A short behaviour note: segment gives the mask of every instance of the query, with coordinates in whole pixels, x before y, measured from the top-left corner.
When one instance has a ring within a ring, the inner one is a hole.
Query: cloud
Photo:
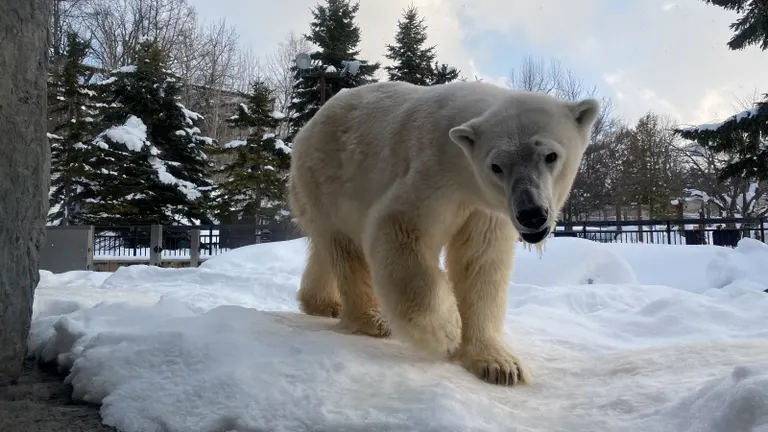
[[[406,7],[412,3],[418,7],[429,28],[429,44],[437,45],[438,60],[458,67],[469,80],[476,76],[500,85],[505,85],[507,72],[518,65],[522,55],[532,54],[546,58],[555,57],[584,76],[614,100],[618,113],[633,121],[651,109],[670,115],[685,123],[703,122],[730,116],[734,110],[734,99],[743,97],[765,82],[764,71],[768,70],[768,54],[753,48],[740,52],[729,51],[725,45],[732,35],[728,26],[737,15],[699,0],[679,1],[657,0],[543,0],[535,2],[527,0],[361,0],[357,20],[362,32],[361,55],[370,60],[384,60],[385,44],[392,41],[398,20]],[[271,52],[291,29],[299,33],[307,32],[311,9],[319,0],[293,0],[282,2],[258,0],[190,0],[199,10],[201,17],[211,20],[226,17],[260,56]],[[490,64],[501,58],[506,64]]]

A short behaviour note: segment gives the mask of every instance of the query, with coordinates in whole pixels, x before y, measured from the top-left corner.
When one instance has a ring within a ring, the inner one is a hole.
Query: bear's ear
[[[600,108],[600,104],[598,100],[591,98],[572,103],[568,105],[578,126],[583,130],[588,130],[592,125],[598,116]]]
[[[455,127],[449,130],[449,136],[451,140],[460,146],[468,155],[472,154],[475,148],[477,137],[475,132],[469,124],[463,124],[463,125]]]

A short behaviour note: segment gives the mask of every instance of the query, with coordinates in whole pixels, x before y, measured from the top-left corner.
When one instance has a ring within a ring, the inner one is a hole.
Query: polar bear
[[[307,261],[297,296],[302,311],[309,315],[339,317],[339,329],[374,336],[396,336],[420,349],[457,362],[483,380],[504,386],[530,382],[530,374],[503,339],[508,287],[518,237],[533,245],[545,240],[571,188],[600,106],[595,99],[567,102],[545,94],[510,90],[486,83],[461,81],[427,87],[401,82],[380,82],[342,91],[328,100],[299,132],[293,142],[289,186],[289,204],[295,221],[309,241]],[[440,269],[440,253],[445,248],[447,273]]]

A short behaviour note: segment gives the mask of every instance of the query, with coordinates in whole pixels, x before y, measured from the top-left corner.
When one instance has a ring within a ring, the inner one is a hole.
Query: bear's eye
[[[504,171],[502,169],[499,165],[495,164],[492,164],[491,166],[491,170],[496,174],[500,174]]]
[[[549,153],[545,156],[545,161],[547,164],[551,164],[557,161],[558,157],[557,153],[553,152]]]

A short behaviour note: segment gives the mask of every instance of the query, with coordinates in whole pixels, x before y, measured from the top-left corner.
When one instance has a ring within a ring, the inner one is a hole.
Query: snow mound
[[[588,240],[576,238],[558,238],[548,240],[544,253],[540,257],[535,250],[528,250],[521,244],[518,248],[513,275],[513,280],[517,283],[548,286],[584,284],[637,284],[637,277],[632,268],[625,260],[605,246]]]
[[[707,268],[707,276],[713,288],[725,288],[737,282],[741,284],[748,282],[757,290],[762,291],[768,289],[768,245],[752,238],[742,238],[734,250],[724,249],[711,259]]]

